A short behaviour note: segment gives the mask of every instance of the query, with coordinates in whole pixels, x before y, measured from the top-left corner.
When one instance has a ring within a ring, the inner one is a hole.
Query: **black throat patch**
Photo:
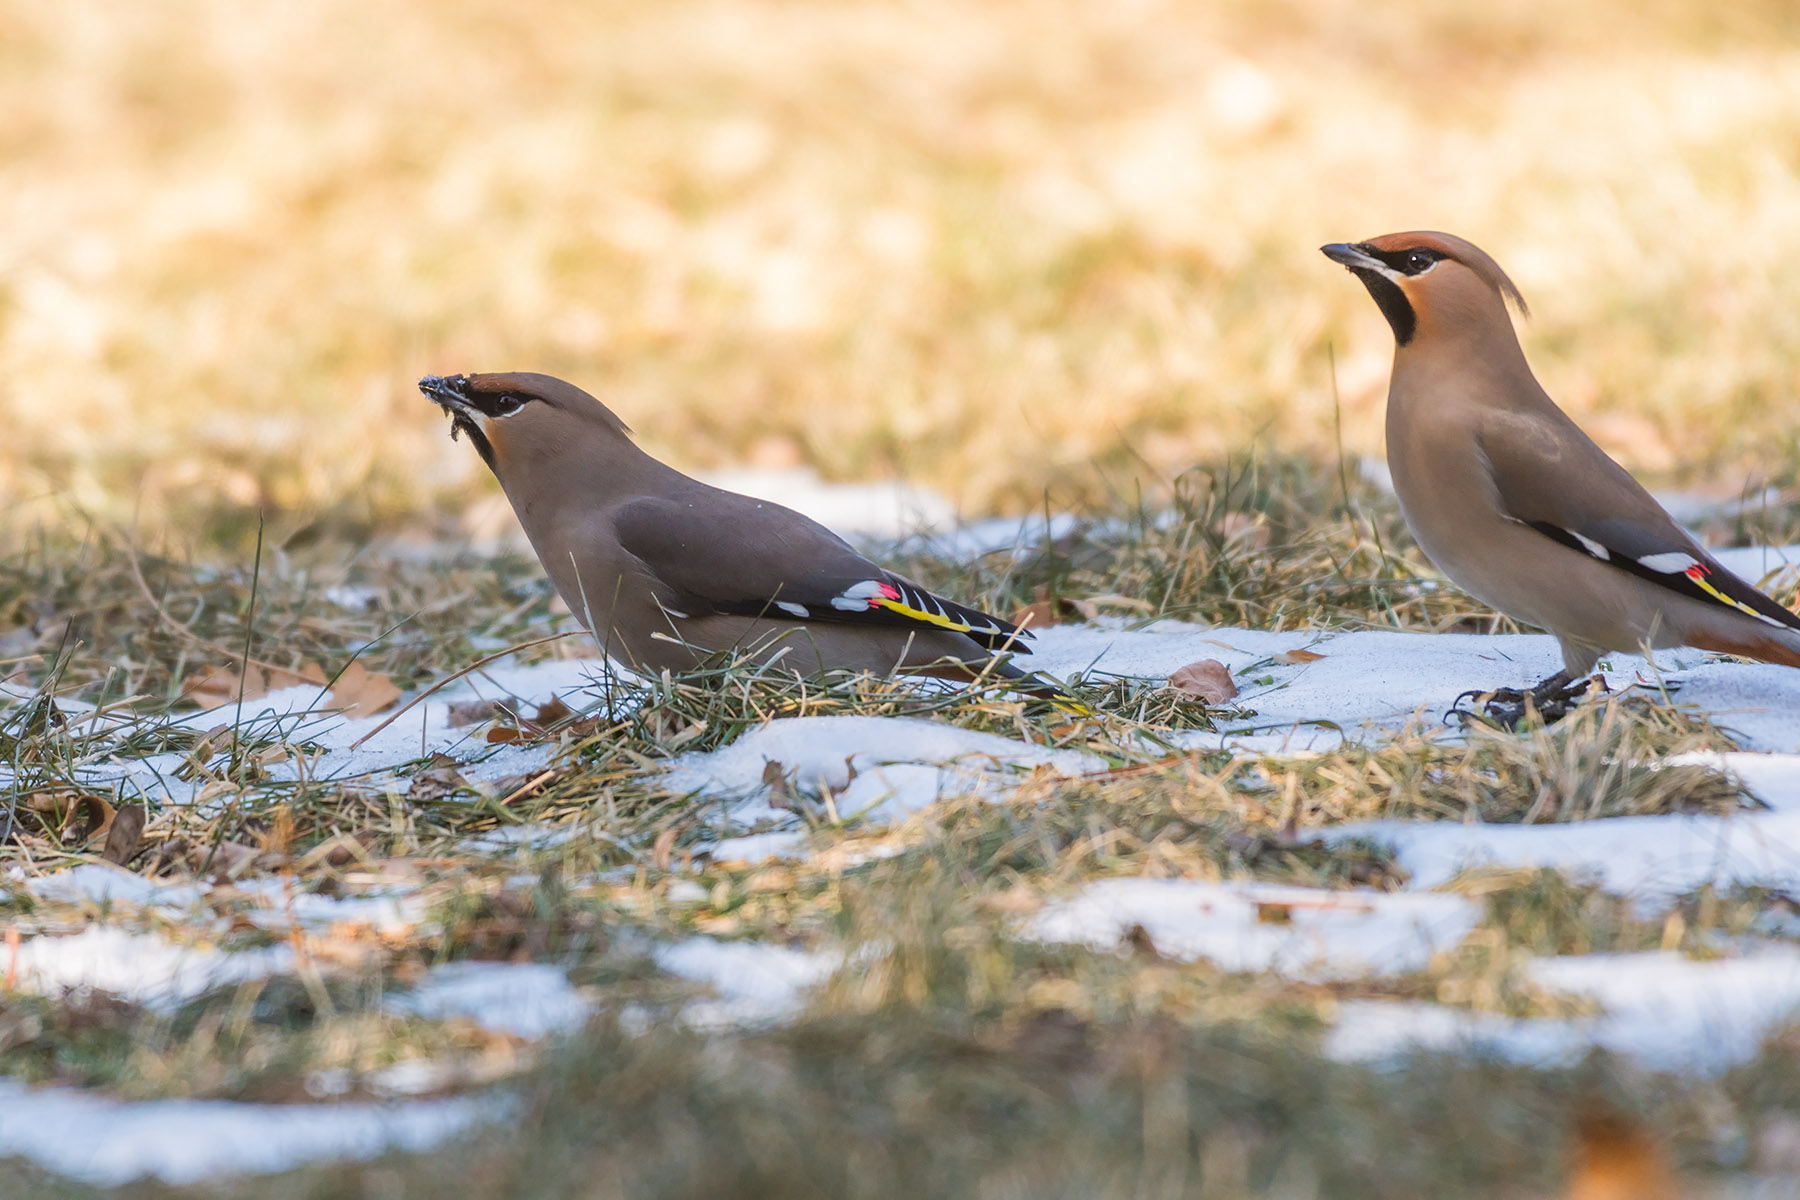
[[[453,414],[452,435],[453,441],[457,433],[466,433],[470,441],[490,470],[497,474],[492,445],[474,421],[458,414]]]
[[[1373,270],[1353,269],[1353,273],[1362,281],[1392,328],[1398,346],[1404,347],[1411,341],[1416,331],[1417,320],[1415,312],[1401,288],[1389,278]]]

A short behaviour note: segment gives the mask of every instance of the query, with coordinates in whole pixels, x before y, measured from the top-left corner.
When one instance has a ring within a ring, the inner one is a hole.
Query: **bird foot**
[[[1470,690],[1459,695],[1445,717],[1446,723],[1454,716],[1465,728],[1474,721],[1510,731],[1533,721],[1544,726],[1553,724],[1569,714],[1591,691],[1607,692],[1604,678],[1597,676],[1571,680],[1566,673],[1559,672],[1530,689],[1502,688],[1485,691]],[[1465,700],[1473,700],[1475,707],[1463,708]]]

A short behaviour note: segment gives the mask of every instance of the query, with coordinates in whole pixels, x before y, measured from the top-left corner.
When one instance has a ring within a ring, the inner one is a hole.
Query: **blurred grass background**
[[[535,368],[570,377],[616,407],[651,451],[684,467],[811,464],[829,478],[901,477],[949,494],[965,513],[1077,504],[1251,445],[1334,456],[1333,349],[1348,451],[1376,453],[1391,337],[1361,288],[1316,254],[1319,243],[1420,226],[1460,231],[1496,253],[1536,307],[1526,346],[1549,389],[1628,465],[1664,482],[1792,482],[1800,454],[1800,9],[1787,0],[1520,0],[1473,7],[1458,0],[1052,3],[451,0],[105,3],[0,3],[0,405],[0,502],[36,524],[84,516],[231,543],[265,510],[278,540],[304,529],[396,527],[467,507],[493,485],[412,386],[422,373]]]

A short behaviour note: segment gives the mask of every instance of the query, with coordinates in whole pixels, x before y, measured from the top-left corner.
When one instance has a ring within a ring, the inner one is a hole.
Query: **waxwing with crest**
[[[1007,660],[1031,635],[1012,624],[943,598],[872,562],[819,523],[778,504],[722,490],[684,475],[636,448],[625,425],[596,398],[567,382],[540,373],[427,376],[418,386],[453,419],[453,436],[464,432],[500,483],[540,561],[566,603],[614,659],[639,672],[687,671],[716,655],[740,653],[808,676],[831,670],[1036,680]]]
[[[1431,561],[1468,594],[1526,624],[1548,629],[1560,642],[1564,668],[1530,692],[1538,711],[1553,714],[1570,703],[1602,653],[1686,645],[1800,667],[1800,618],[1735,576],[1705,552],[1631,475],[1599,448],[1545,393],[1526,362],[1507,308],[1509,300],[1525,313],[1523,296],[1491,256],[1462,238],[1436,232],[1406,232],[1321,249],[1362,281],[1392,328],[1396,344],[1386,418],[1387,450],[1395,491],[1408,526]],[[1522,705],[1525,697],[1514,692],[1502,700]]]

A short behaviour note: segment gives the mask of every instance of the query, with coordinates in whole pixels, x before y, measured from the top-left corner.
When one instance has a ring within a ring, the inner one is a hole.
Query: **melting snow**
[[[733,817],[743,822],[781,816],[768,805],[769,787],[763,776],[771,763],[806,794],[832,793],[839,815],[894,821],[943,797],[974,792],[999,795],[1020,770],[1044,766],[1068,776],[1103,769],[1107,765],[1095,756],[1073,751],[1054,751],[1003,737],[916,718],[835,716],[776,719],[717,750],[680,756],[664,778],[670,789],[742,800]]]
[[[562,969],[544,963],[450,962],[432,968],[424,979],[410,991],[390,998],[390,1008],[429,1018],[463,1017],[489,1029],[533,1040],[579,1028],[592,1007],[569,982]]]
[[[484,1099],[416,1100],[398,1104],[275,1105],[203,1100],[166,1100],[130,1103],[54,1088],[30,1089],[0,1077],[0,1156],[24,1155],[53,1170],[101,1186],[114,1186],[149,1177],[180,1185],[221,1175],[279,1172],[318,1159],[368,1159],[392,1149],[422,1150],[442,1142],[479,1120],[497,1115],[501,1106]]]
[[[1326,1052],[1346,1061],[1388,1061],[1418,1050],[1448,1050],[1492,1056],[1528,1065],[1548,1066],[1574,1062],[1592,1049],[1605,1049],[1655,1069],[1703,1073],[1721,1071],[1753,1058],[1767,1037],[1800,1020],[1800,951],[1771,947],[1739,957],[1700,962],[1665,953],[1552,958],[1531,964],[1531,975],[1545,986],[1598,1001],[1603,1015],[1578,1019],[1518,1019],[1409,1002],[1356,1001],[1341,1005],[1337,1026],[1326,1040]]]
[[[1534,825],[1385,821],[1335,826],[1321,836],[1333,841],[1358,836],[1391,846],[1415,889],[1437,888],[1463,869],[1484,865],[1550,867],[1596,879],[1610,891],[1652,902],[1666,900],[1709,884],[1800,888],[1800,810],[1719,817],[1674,815],[1613,818],[1583,822]],[[1787,792],[1783,803],[1794,803],[1795,793]]]
[[[655,950],[656,964],[670,973],[711,986],[718,999],[692,1002],[683,1010],[683,1019],[698,1027],[721,1027],[772,1022],[791,1016],[802,1006],[805,992],[828,977],[841,961],[834,956],[758,942],[723,942],[704,937],[695,937]]]
[[[1134,928],[1141,929],[1160,955],[1185,960],[1204,958],[1229,971],[1269,971],[1300,979],[1331,979],[1405,973],[1423,968],[1434,953],[1454,947],[1479,920],[1480,907],[1457,895],[1334,891],[1253,883],[1218,884],[1185,880],[1112,879],[1089,884],[1072,898],[1048,907],[1029,924],[1029,933],[1045,941],[1078,943],[1102,950],[1117,948]]]
[[[1424,891],[1474,863],[1540,864],[1593,875],[1618,891],[1658,902],[1711,881],[1800,888],[1800,672],[1677,650],[1605,660],[1612,685],[1664,680],[1741,736],[1749,752],[1721,758],[1770,808],[1730,818],[1646,817],[1533,827],[1386,822],[1330,830],[1389,841],[1412,877],[1412,891],[1397,895],[1174,880],[1102,880],[1042,912],[1028,927],[1038,937],[1112,949],[1136,925],[1164,955],[1314,979],[1414,971],[1467,934],[1478,912],[1466,899]],[[1464,689],[1533,683],[1561,665],[1549,636],[1245,631],[1162,620],[1137,628],[1115,619],[1041,631],[1026,662],[1051,673],[1163,677],[1194,660],[1218,658],[1235,674],[1246,715],[1218,733],[1184,735],[1186,745],[1284,753],[1388,736],[1409,721],[1434,722]],[[1605,1015],[1578,1021],[1519,1021],[1422,1004],[1345,1003],[1329,1047],[1342,1058],[1378,1060],[1414,1047],[1470,1047],[1530,1062],[1565,1061],[1599,1045],[1657,1067],[1709,1071],[1750,1056],[1764,1036],[1800,1015],[1800,951],[1771,947],[1704,964],[1662,955],[1546,960],[1531,968],[1543,985],[1594,998]],[[775,762],[790,787],[831,800],[840,816],[893,822],[950,794],[1004,795],[1029,770],[1075,775],[1106,767],[1098,758],[913,718],[818,717],[772,721],[718,750],[679,757],[665,779],[669,787],[725,802],[731,818],[711,852],[719,860],[805,855],[805,834],[792,828],[733,838],[745,826],[795,823],[772,799],[765,772]],[[310,1158],[364,1156],[437,1142],[501,1107],[491,1100],[414,1101],[401,1105],[263,1106],[179,1101],[127,1104],[51,1089],[31,1092],[0,1078],[0,1153],[29,1153],[52,1168],[104,1185],[152,1174],[174,1183],[224,1173],[278,1170]],[[533,706],[557,696],[581,709],[609,685],[604,664],[589,659],[518,666],[500,661],[399,716],[349,719],[324,710],[322,690],[307,685],[178,719],[194,731],[235,724],[246,737],[279,737],[317,749],[307,775],[404,792],[404,765],[438,751],[469,762],[459,772],[478,784],[543,768],[550,748],[485,744],[478,726],[451,728],[450,702],[511,696]],[[97,925],[75,935],[27,937],[14,959],[20,985],[43,992],[97,987],[164,1008],[207,989],[293,969],[285,945],[231,953]],[[683,1019],[707,1027],[787,1019],[842,961],[836,954],[697,937],[653,951],[663,970],[709,985],[715,997],[688,1005]],[[437,968],[392,1005],[427,1017],[463,1017],[528,1038],[573,1028],[589,1009],[558,967],[460,962]],[[206,886],[159,885],[111,867],[91,865],[8,883],[41,898],[196,921]],[[254,919],[270,926],[415,922],[424,914],[405,892],[341,899],[289,894],[278,880],[243,887],[266,902]],[[172,753],[83,767],[83,781],[170,803],[195,803],[206,782],[178,776],[188,757]],[[985,523],[921,537],[953,557],[1016,553],[1076,532],[1072,517]],[[867,521],[832,512],[830,523],[884,533],[950,517],[894,489],[861,497]],[[1793,570],[1800,549],[1721,551],[1719,558],[1752,581]],[[466,849],[504,853],[570,832],[527,826],[473,840]],[[1300,648],[1324,657],[1283,665],[1273,656]],[[69,701],[71,720],[114,720]],[[268,763],[276,779],[294,777],[295,764]],[[672,904],[694,885],[681,880],[667,890]]]
[[[281,946],[226,952],[210,948],[179,945],[157,934],[140,934],[93,925],[81,932],[65,936],[38,936],[23,940],[14,959],[21,988],[44,993],[98,989],[153,1008],[170,1009],[208,990],[293,970],[292,949]]]

